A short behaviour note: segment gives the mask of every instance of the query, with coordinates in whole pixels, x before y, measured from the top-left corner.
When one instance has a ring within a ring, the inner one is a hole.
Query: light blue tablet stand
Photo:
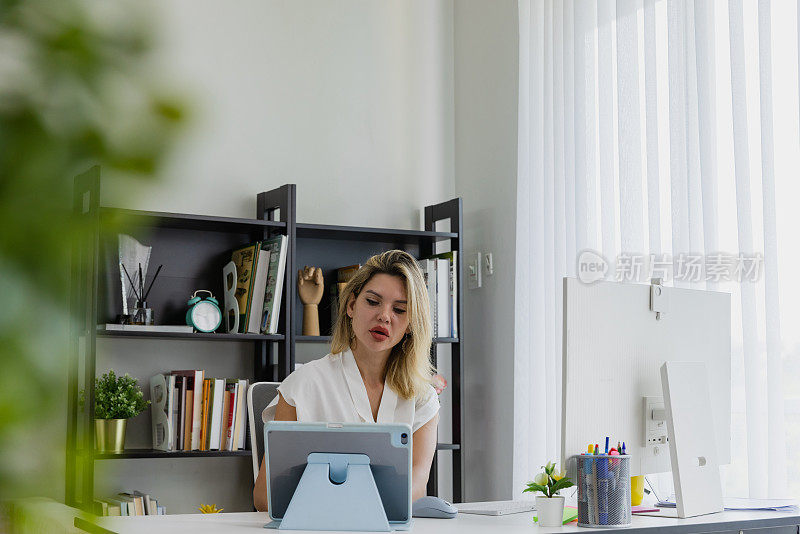
[[[388,533],[391,529],[370,466],[370,458],[365,454],[312,453],[307,456],[307,465],[278,529],[284,530],[380,531]],[[275,528],[274,522],[264,526],[268,528]]]

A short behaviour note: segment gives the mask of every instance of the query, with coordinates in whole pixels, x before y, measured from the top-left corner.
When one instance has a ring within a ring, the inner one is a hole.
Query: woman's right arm
[[[254,487],[253,496],[255,508],[259,511],[267,511],[268,509],[265,466],[263,459],[261,465]],[[296,408],[290,405],[284,400],[283,396],[279,392],[279,400],[277,406],[274,420],[279,421],[297,421],[297,417]]]

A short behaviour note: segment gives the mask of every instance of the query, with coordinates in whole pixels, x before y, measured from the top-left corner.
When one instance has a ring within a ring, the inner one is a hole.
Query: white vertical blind
[[[800,58],[800,39],[787,55],[785,38],[776,54],[775,20],[780,20],[780,33],[797,39],[797,5],[758,0],[758,17],[746,16],[742,0],[520,0],[520,71],[516,285],[514,495],[519,495],[538,467],[559,454],[562,318],[561,277],[574,274],[579,253],[589,248],[609,260],[608,279],[619,278],[619,255],[670,254],[674,285],[731,291],[733,300],[733,419],[734,463],[726,469],[729,494],[759,497],[800,494],[800,460],[787,453],[787,431],[795,440],[800,434],[800,392],[784,386],[789,377],[800,376],[800,334],[795,349],[782,338],[779,269],[782,253],[777,235],[794,236],[795,229],[781,227],[781,184],[794,183],[793,169],[776,170],[776,124],[772,98],[784,72],[792,71],[791,83],[796,84]],[[700,267],[696,278],[686,276],[682,256],[699,257]],[[724,254],[728,277],[712,276]],[[791,133],[797,140],[800,114],[795,113]],[[792,109],[799,104],[800,89],[794,88]],[[645,263],[638,279],[644,281],[648,271]],[[800,149],[793,152],[800,163]]]
[[[644,0],[643,17],[645,92],[646,148],[647,205],[649,240],[650,252],[657,255],[661,254],[662,250],[661,239],[661,222],[659,174],[658,104],[657,100],[656,25],[655,0]]]
[[[642,163],[640,121],[640,108],[637,4],[636,0],[617,0],[617,14],[616,18],[618,118],[619,188],[621,251],[626,252],[636,252],[644,250],[643,226]],[[609,214],[603,209],[603,220]]]
[[[782,468],[786,463],[786,440],[783,430],[785,417],[784,413],[780,346],[781,342],[779,309],[780,305],[778,287],[777,239],[775,193],[772,88],[771,15],[771,0],[758,0],[758,30],[761,144],[764,250],[765,266],[765,307],[767,366],[768,435],[769,483],[774,486],[769,489],[776,494],[783,494],[786,490],[786,478]]]

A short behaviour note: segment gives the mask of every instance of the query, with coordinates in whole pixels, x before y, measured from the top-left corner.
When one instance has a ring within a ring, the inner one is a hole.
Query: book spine
[[[203,394],[202,403],[201,424],[200,439],[199,450],[203,451],[207,450],[206,446],[207,426],[208,405],[209,385],[209,379],[203,379]]]
[[[247,328],[247,332],[256,334],[260,333],[260,329],[267,286],[270,254],[269,250],[258,250],[257,255],[258,259],[257,263],[257,267],[254,271],[254,279],[251,293],[250,310]]]
[[[452,252],[452,257],[450,258],[449,271],[449,289],[450,303],[449,307],[450,311],[450,336],[457,339],[457,294],[456,296],[457,288],[456,283],[457,279],[456,268],[456,252]]]
[[[232,390],[228,391],[230,401],[229,402],[228,422],[226,430],[226,445],[225,450],[232,451],[235,424],[236,402],[236,390],[234,385]]]
[[[238,442],[238,449],[242,450],[246,448],[246,443],[247,411],[247,401],[248,381],[243,379],[239,381],[240,392],[239,395],[240,400],[239,405],[241,407],[240,412],[240,416],[238,420],[239,425]]]
[[[437,337],[450,335],[449,313],[450,303],[449,280],[449,261],[446,259],[436,259],[436,285],[437,307]]]
[[[238,304],[240,318],[239,323],[239,333],[245,333],[247,325],[247,309],[251,291],[251,284],[253,276],[253,268],[255,259],[256,244],[236,250],[232,254],[232,260],[236,266],[237,280],[236,297]]]
[[[231,401],[231,395],[229,391],[225,390],[223,393],[223,408],[220,429],[220,435],[219,450],[227,450],[227,432],[229,421],[229,416]]]
[[[176,436],[177,450],[184,450],[184,436],[185,420],[186,402],[185,377],[181,376],[176,376],[176,388],[178,407],[177,413],[178,417],[176,428]]]
[[[202,399],[203,379],[204,373],[201,369],[194,372],[194,389],[193,406],[191,424],[191,446],[190,450],[199,450],[200,446],[200,439],[202,415]]]
[[[436,291],[436,264],[434,260],[428,259],[425,260],[427,277],[427,286],[431,317],[432,337],[438,337],[438,323]]]
[[[194,403],[193,401],[194,397],[194,390],[187,388],[185,396],[185,406],[184,435],[183,439],[184,443],[183,451],[188,451],[192,450],[192,415]]]
[[[212,407],[211,428],[209,442],[209,450],[219,450],[220,446],[221,426],[223,417],[224,399],[224,380],[220,379],[214,379],[213,391],[214,393]]]

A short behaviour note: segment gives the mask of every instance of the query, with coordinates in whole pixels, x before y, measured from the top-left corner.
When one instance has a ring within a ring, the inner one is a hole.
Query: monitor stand
[[[706,366],[703,362],[665,362],[661,368],[662,387],[667,415],[667,426],[673,479],[676,497],[676,508],[666,508],[658,512],[650,512],[638,515],[685,518],[720,512],[724,509],[721,482]]]
[[[306,467],[282,520],[269,523],[264,528],[277,528],[283,530],[320,530],[388,532],[392,530],[389,524],[380,495],[370,468],[370,458],[365,454],[313,453],[308,455]]]

